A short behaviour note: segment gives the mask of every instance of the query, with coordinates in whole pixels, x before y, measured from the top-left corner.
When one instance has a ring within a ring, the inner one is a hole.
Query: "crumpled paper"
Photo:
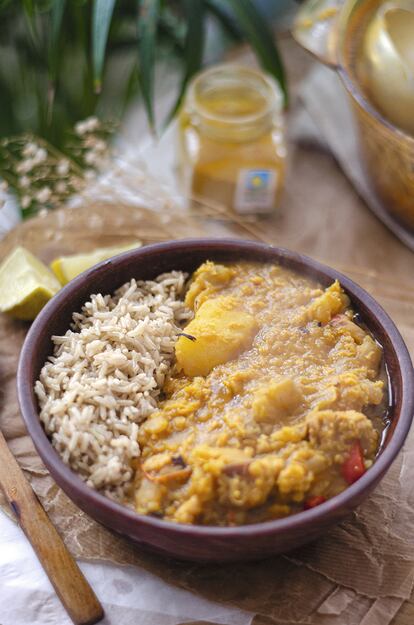
[[[203,598],[188,591],[180,589],[164,581],[159,577],[140,568],[129,566],[120,567],[109,563],[91,563],[83,562],[79,565],[103,605],[106,615],[101,625],[154,625],[177,625],[197,621],[207,621],[219,624],[225,622],[231,625],[250,625],[253,615]],[[1,575],[0,608],[2,625],[71,625],[71,620],[56,597],[53,589],[29,545],[16,525],[5,517],[1,519],[1,533],[0,568]],[[16,589],[18,589],[18,601],[16,601]]]
[[[254,625],[356,625],[388,625],[412,593],[414,564],[414,442],[412,433],[402,453],[373,495],[347,520],[314,543],[285,555],[258,562],[233,565],[205,565],[177,562],[142,552],[134,545],[100,526],[77,508],[54,484],[25,434],[17,406],[14,381],[18,356],[27,325],[0,317],[0,426],[8,439],[10,446],[72,553],[81,559],[133,566],[144,576],[150,574],[178,588],[232,609],[222,615],[222,623],[243,623],[247,613],[255,616]],[[71,209],[40,217],[17,228],[0,243],[0,258],[19,242],[46,260],[60,254],[139,239],[144,242],[204,234],[241,236],[256,238],[302,251],[334,265],[370,291],[394,318],[413,354],[414,350],[414,280],[412,274],[412,254],[363,205],[328,154],[293,143],[290,149],[292,161],[283,204],[279,213],[272,218],[247,223],[194,205],[191,215],[180,209],[168,191],[131,161],[110,174],[99,189],[101,202],[96,201],[98,187],[93,188]],[[295,71],[301,72],[303,60],[288,43],[284,46]],[[155,586],[149,583],[147,595],[149,607]],[[149,623],[159,625],[163,621],[155,616]]]

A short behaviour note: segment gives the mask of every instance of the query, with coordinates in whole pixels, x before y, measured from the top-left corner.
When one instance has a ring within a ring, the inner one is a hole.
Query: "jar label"
[[[248,169],[246,168],[239,171],[235,192],[234,203],[234,208],[237,213],[248,213],[255,212],[266,213],[275,208],[275,192],[277,187],[278,173],[276,170],[262,169]]]

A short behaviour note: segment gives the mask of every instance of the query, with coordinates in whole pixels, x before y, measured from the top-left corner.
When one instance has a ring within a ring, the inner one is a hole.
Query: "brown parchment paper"
[[[16,401],[15,376],[19,351],[28,325],[0,316],[0,426],[32,485],[72,553],[77,557],[142,567],[170,582],[211,599],[256,613],[255,624],[386,625],[396,616],[395,623],[405,625],[414,621],[411,598],[414,575],[414,438],[412,434],[404,450],[374,494],[344,523],[336,527],[316,542],[287,555],[255,563],[219,566],[182,563],[143,553],[132,544],[100,526],[77,508],[54,484],[41,462],[24,430]],[[291,145],[292,161],[283,205],[280,214],[265,221],[242,224],[210,214],[202,218],[181,212],[156,184],[148,189],[148,207],[124,199],[115,201],[114,189],[108,189],[106,200],[96,203],[93,187],[75,207],[37,218],[20,226],[0,242],[0,259],[20,242],[46,261],[57,255],[138,239],[144,242],[206,234],[241,236],[261,239],[307,253],[341,269],[372,293],[393,317],[413,354],[414,350],[414,256],[377,221],[358,198],[329,155],[315,148]],[[137,177],[132,186],[147,187],[144,174],[137,169]],[[285,53],[292,54],[288,40],[284,45]],[[292,70],[301,73],[301,59]]]

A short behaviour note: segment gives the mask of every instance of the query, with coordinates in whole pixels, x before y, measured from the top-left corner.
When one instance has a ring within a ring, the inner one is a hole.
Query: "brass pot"
[[[347,91],[357,124],[359,144],[363,163],[373,191],[387,211],[411,232],[414,232],[414,136],[398,127],[374,106],[367,96],[368,88],[361,78],[363,65],[363,36],[370,21],[380,6],[384,4],[384,0],[308,0],[300,10],[296,18],[293,30],[293,34],[298,43],[325,64],[332,67],[339,75]]]

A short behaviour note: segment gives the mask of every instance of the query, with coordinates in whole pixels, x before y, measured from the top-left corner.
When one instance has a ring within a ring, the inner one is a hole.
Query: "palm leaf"
[[[188,24],[185,42],[185,73],[181,88],[182,93],[192,76],[200,69],[203,60],[204,40],[204,4],[203,0],[184,0],[186,15],[186,19]]]
[[[186,28],[183,20],[174,13],[169,7],[164,5],[164,6],[161,12],[159,23],[159,29],[160,41],[162,44],[163,38],[167,41],[170,42],[174,50],[181,56],[184,52],[184,45]]]
[[[34,9],[35,9],[33,0],[23,0],[22,3],[23,4],[23,8],[27,16],[31,19],[34,17]]]
[[[258,57],[263,68],[276,78],[283,92],[285,105],[287,104],[288,99],[286,81],[283,66],[272,32],[264,18],[254,5],[252,0],[222,0],[229,5],[245,35],[252,46]]]
[[[52,5],[51,16],[51,47],[54,51],[57,47],[60,35],[62,22],[66,1],[67,0],[54,0]]]
[[[33,0],[23,0],[22,2],[25,20],[27,25],[31,40],[33,46],[36,47],[38,43],[38,35],[36,29],[36,23],[35,6]]]
[[[179,93],[175,103],[167,119],[166,125],[173,119],[180,106],[187,86],[190,80],[201,67],[203,59],[204,43],[204,0],[184,0],[185,8],[186,12],[187,30],[184,47],[184,72],[180,87]]]
[[[109,31],[115,4],[115,0],[94,0],[92,18],[92,54],[93,72],[95,92],[99,93],[101,89],[101,85],[105,54]]]
[[[234,16],[227,9],[223,8],[221,0],[205,0],[205,4],[208,10],[211,14],[220,24],[235,41],[241,41],[243,38],[243,34],[237,22],[235,21]]]
[[[52,82],[54,82],[56,78],[59,58],[58,51],[59,42],[61,34],[61,29],[66,0],[55,0],[52,5],[51,14],[51,32],[49,48],[49,69]]]
[[[158,21],[160,16],[160,0],[142,0],[140,5],[138,25],[138,30],[139,40],[138,44],[139,54],[139,82],[149,122],[152,129],[154,128],[154,107],[153,103],[154,89],[154,80],[155,58],[156,42]]]

